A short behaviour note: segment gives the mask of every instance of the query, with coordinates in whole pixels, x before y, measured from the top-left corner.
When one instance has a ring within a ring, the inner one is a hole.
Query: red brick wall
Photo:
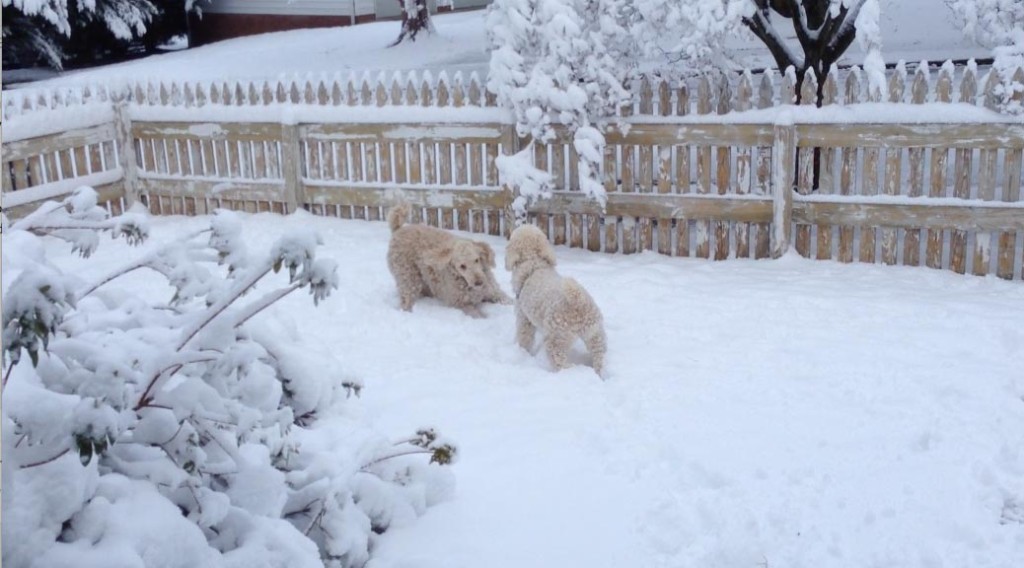
[[[201,45],[225,39],[265,33],[297,29],[345,26],[352,24],[351,16],[291,15],[287,16],[264,14],[224,14],[207,12],[200,18],[192,16],[190,20],[192,46]],[[356,16],[356,23],[375,21],[374,14]]]

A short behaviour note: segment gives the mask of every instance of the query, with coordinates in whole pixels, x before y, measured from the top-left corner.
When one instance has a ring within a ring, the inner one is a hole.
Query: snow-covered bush
[[[259,326],[258,314],[291,292],[306,288],[316,305],[338,286],[337,265],[317,256],[318,235],[307,231],[284,236],[263,257],[246,252],[237,217],[227,210],[215,213],[208,229],[155,248],[103,278],[88,283],[47,261],[43,238],[61,237],[86,256],[95,250],[100,232],[111,232],[139,245],[149,234],[144,211],[109,218],[88,187],[59,203],[50,202],[28,217],[5,226],[3,329],[3,562],[5,566],[229,566],[246,567],[359,566],[367,562],[376,535],[397,524],[407,523],[450,490],[451,474],[437,466],[453,461],[456,449],[428,428],[397,442],[387,440],[351,411],[361,383],[344,375],[335,359],[311,352],[279,330]],[[117,287],[124,276],[142,269],[167,283],[142,289],[133,275],[133,290]],[[257,285],[270,283],[270,291],[257,290]]]
[[[1024,114],[1024,83],[1017,74],[1019,69],[1024,69],[1024,0],[946,0],[946,4],[963,25],[964,33],[981,45],[992,49],[994,57],[993,70],[999,75],[999,85],[995,94],[998,98],[998,106],[1002,111],[1012,114]]]

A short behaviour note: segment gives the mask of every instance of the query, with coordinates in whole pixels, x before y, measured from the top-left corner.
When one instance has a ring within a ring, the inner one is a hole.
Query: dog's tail
[[[397,231],[401,226],[405,224],[409,216],[410,208],[409,204],[403,201],[394,206],[389,212],[387,219],[391,232]]]

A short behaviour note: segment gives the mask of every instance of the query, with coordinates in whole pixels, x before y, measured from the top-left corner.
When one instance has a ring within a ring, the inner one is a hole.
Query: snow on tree
[[[500,105],[513,110],[520,135],[530,135],[531,143],[516,156],[501,158],[498,164],[503,183],[517,188],[523,198],[515,204],[514,211],[521,217],[532,200],[550,194],[550,177],[532,166],[533,144],[553,139],[556,123],[565,126],[581,159],[578,164],[581,189],[602,204],[606,199],[598,175],[604,143],[603,133],[612,124],[619,124],[616,111],[631,98],[622,86],[652,61],[659,62],[659,72],[672,65],[681,65],[692,71],[723,64],[726,39],[748,29],[766,44],[781,69],[794,68],[799,86],[808,69],[818,78],[820,105],[825,75],[857,36],[868,53],[865,63],[870,91],[879,97],[885,85],[878,17],[878,0],[632,0],[496,0],[489,9],[487,22],[491,51],[488,89],[496,94]],[[776,21],[791,20],[802,54],[784,42]]]
[[[552,118],[569,131],[579,158],[578,164],[582,190],[603,205],[606,198],[603,187],[598,178],[605,140],[602,132],[613,122],[619,108],[631,99],[623,85],[629,71],[620,64],[623,54],[617,51],[625,46],[628,34],[623,24],[626,1],[616,0],[496,0],[489,9],[486,21],[492,50],[487,88],[496,94],[499,104],[514,111],[519,136],[530,136],[529,146],[514,156],[499,158],[498,166],[503,183],[519,188],[520,198],[514,205],[517,218],[522,218],[529,203],[550,193],[550,176],[532,166],[533,144],[554,140],[556,133]]]
[[[1003,111],[1015,114],[1024,114],[1024,78],[1017,74],[1019,69],[1024,69],[1024,0],[946,0],[947,6],[964,25],[964,33],[980,44],[993,50],[994,59],[993,68],[999,75],[1000,83],[997,95],[1000,100],[999,105]]]
[[[819,88],[817,101],[820,105],[825,76],[856,38],[861,36],[868,55],[864,64],[869,70],[869,82],[882,60],[878,51],[881,45],[878,23],[878,0],[685,0],[681,1],[653,0],[639,0],[632,5],[631,26],[639,40],[637,52],[651,58],[666,52],[685,65],[698,69],[725,66],[726,40],[747,29],[766,46],[780,71],[793,67],[798,81],[797,94],[807,71],[814,72]],[[782,27],[787,21],[799,43],[799,51],[785,41],[786,34]],[[872,89],[885,84],[872,83]]]
[[[397,0],[400,6],[402,18],[401,21],[401,30],[398,37],[392,45],[396,45],[406,40],[415,41],[419,33],[423,31],[429,32],[433,32],[434,30],[426,0]]]
[[[317,255],[319,236],[306,230],[283,236],[264,257],[246,251],[237,217],[231,212],[217,211],[207,229],[155,248],[101,279],[87,283],[47,261],[43,239],[61,238],[86,256],[96,250],[98,232],[110,232],[138,245],[148,237],[147,216],[136,211],[110,219],[90,188],[81,188],[65,201],[47,203],[30,216],[4,226],[5,248],[17,253],[4,256],[3,353],[3,564],[11,566],[97,566],[153,564],[165,566],[361,566],[367,561],[376,535],[411,520],[450,491],[451,475],[437,466],[452,462],[456,449],[429,427],[397,441],[389,441],[351,410],[362,385],[344,373],[331,353],[314,353],[284,331],[260,324],[259,314],[292,292],[306,288],[317,305],[338,285],[336,264]],[[117,285],[131,273],[131,286]]]
[[[5,66],[14,63],[34,63],[33,59],[39,59],[55,68],[61,68],[65,54],[62,46],[78,29],[83,33],[93,33],[96,28],[110,33],[116,41],[126,41],[145,35],[148,25],[159,10],[151,0],[2,0],[3,24],[4,60]],[[183,3],[187,10],[198,9],[197,0],[176,0]]]

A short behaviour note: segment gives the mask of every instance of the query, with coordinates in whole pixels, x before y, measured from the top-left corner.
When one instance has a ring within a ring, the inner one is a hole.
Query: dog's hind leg
[[[569,332],[560,330],[548,332],[544,340],[546,352],[551,363],[557,371],[568,367],[568,353],[575,339],[575,335]]]
[[[592,358],[592,366],[597,374],[604,379],[603,373],[605,356],[607,349],[607,338],[604,330],[599,324],[585,332],[582,338],[586,347]]]
[[[416,270],[410,270],[401,274],[401,278],[396,278],[400,302],[401,309],[405,311],[411,311],[415,301],[421,297],[429,296],[429,288],[426,282],[422,278]]]

